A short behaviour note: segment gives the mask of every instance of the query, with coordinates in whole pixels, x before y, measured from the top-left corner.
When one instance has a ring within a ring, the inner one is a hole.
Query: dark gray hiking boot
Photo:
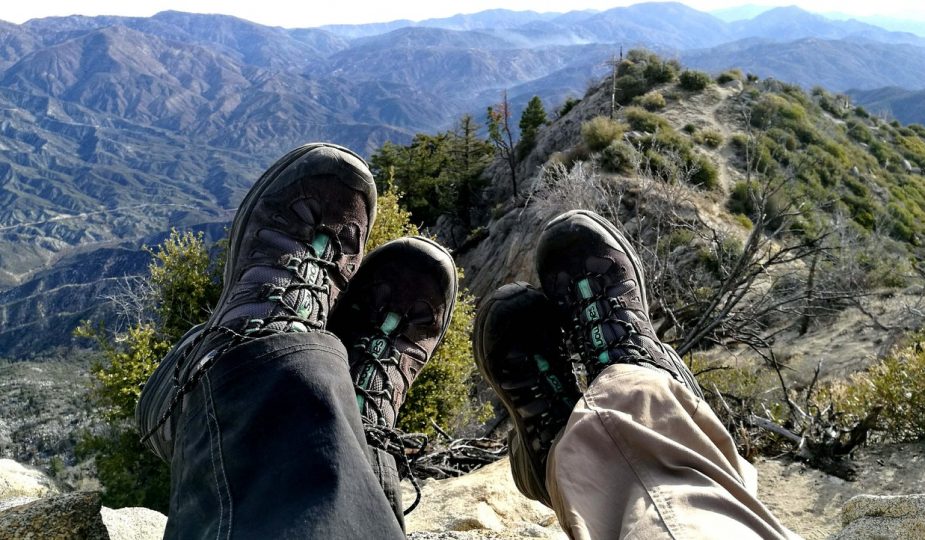
[[[616,227],[601,216],[589,211],[575,210],[558,216],[547,224],[539,240],[536,255],[537,269],[545,294],[558,305],[560,313],[571,321],[570,339],[587,370],[589,383],[608,366],[618,363],[631,363],[665,372],[702,398],[702,393],[691,372],[671,347],[659,341],[649,319],[644,277],[637,254]]]
[[[313,143],[294,149],[271,166],[252,187],[242,202],[232,225],[225,269],[223,292],[210,319],[186,334],[161,362],[143,389],[136,414],[144,442],[159,456],[169,460],[172,450],[169,421],[174,408],[203,372],[224,351],[247,340],[283,332],[306,332],[324,328],[330,308],[359,266],[375,215],[376,188],[366,163],[350,150],[331,144]]]
[[[503,286],[490,295],[479,310],[476,320],[473,341],[476,362],[482,375],[498,395],[513,421],[516,432],[527,454],[526,466],[517,467],[512,455],[512,465],[518,473],[513,476],[522,493],[530,497],[550,504],[545,485],[546,460],[553,440],[565,425],[580,395],[563,344],[564,337],[556,306],[541,292],[526,283],[514,283]]]
[[[279,160],[253,186],[238,211],[231,230],[222,294],[214,311],[203,330],[204,339],[197,351],[211,355],[244,339],[256,338],[283,332],[306,332],[325,328],[330,308],[359,266],[375,215],[376,191],[373,179],[365,162],[347,149],[329,144],[309,144],[294,150]]]
[[[350,369],[356,388],[357,402],[365,425],[389,429],[394,428],[398,413],[414,380],[431,357],[448,329],[458,288],[456,270],[452,257],[444,248],[425,238],[414,237],[390,241],[368,255],[332,314],[328,328],[343,341],[348,350]]]

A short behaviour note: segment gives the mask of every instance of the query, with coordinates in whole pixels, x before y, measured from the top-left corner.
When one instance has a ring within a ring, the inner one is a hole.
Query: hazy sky
[[[381,22],[405,18],[416,20],[454,15],[461,12],[470,13],[493,8],[560,12],[578,9],[604,9],[636,3],[628,0],[473,0],[455,3],[449,2],[410,0],[349,0],[335,1],[313,0],[303,1],[281,0],[140,0],[133,1],[114,0],[1,0],[0,5],[0,20],[20,23],[31,18],[77,14],[147,16],[168,9],[192,12],[229,14],[264,24],[288,27],[309,27],[323,24]],[[683,0],[685,4],[706,11],[750,3],[762,5],[799,5],[808,10],[818,12],[830,12],[834,11],[856,15],[879,15],[904,18],[925,19],[925,6],[921,0],[826,0],[814,1],[798,0]]]

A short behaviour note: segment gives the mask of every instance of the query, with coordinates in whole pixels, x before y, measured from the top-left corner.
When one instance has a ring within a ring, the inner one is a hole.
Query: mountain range
[[[642,46],[714,73],[736,66],[761,76],[839,91],[869,91],[884,87],[925,89],[925,38],[853,20],[834,20],[793,8],[770,9],[748,19],[728,20],[675,3],[648,3],[597,12],[542,13],[495,10],[440,19],[289,29],[263,26],[229,16],[165,12],[149,17],[76,16],[35,19],[20,25],[0,22],[0,357],[23,357],[52,345],[67,344],[73,322],[100,312],[99,297],[118,284],[120,275],[142,273],[147,258],[137,247],[160,239],[170,227],[200,227],[216,237],[252,181],[281,153],[306,140],[332,140],[369,154],[386,141],[407,143],[415,133],[447,129],[464,112],[483,118],[485,109],[507,91],[516,112],[534,95],[540,95],[550,111],[570,96],[581,97],[591,82],[608,72],[607,60],[628,49]],[[875,99],[900,99],[895,91]],[[859,102],[875,95],[855,92]]]

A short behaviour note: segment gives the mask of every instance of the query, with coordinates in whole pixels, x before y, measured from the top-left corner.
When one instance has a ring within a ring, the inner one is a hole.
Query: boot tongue
[[[309,247],[310,247],[314,256],[323,259],[330,260],[331,252],[332,250],[329,236],[325,233],[317,233],[314,239]]]

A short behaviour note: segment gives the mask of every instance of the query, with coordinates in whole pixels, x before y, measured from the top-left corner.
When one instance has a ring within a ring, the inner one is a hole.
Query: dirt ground
[[[778,517],[788,528],[810,540],[826,539],[842,529],[841,509],[851,497],[861,494],[886,495],[925,494],[925,442],[879,447],[867,447],[857,451],[853,461],[859,467],[856,481],[848,482],[793,462],[763,459],[756,463],[759,473],[759,497]]]

